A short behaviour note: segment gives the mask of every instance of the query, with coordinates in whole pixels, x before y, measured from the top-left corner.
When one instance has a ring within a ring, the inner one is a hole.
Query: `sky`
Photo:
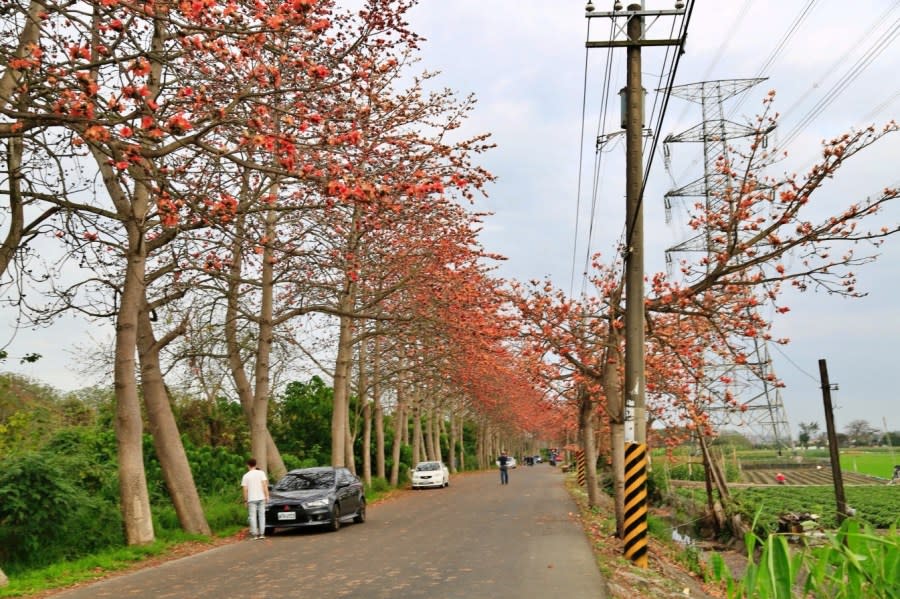
[[[586,50],[587,24],[583,2],[570,0],[424,0],[410,12],[411,29],[424,36],[418,68],[442,72],[437,82],[463,96],[472,93],[479,101],[463,133],[490,132],[497,147],[484,157],[484,164],[498,179],[475,207],[494,213],[486,221],[481,241],[487,250],[505,255],[497,274],[524,281],[549,277],[563,290],[580,294],[586,256],[593,251],[612,257],[624,223],[624,152],[622,143],[609,143],[600,163],[597,199],[591,216],[596,134],[619,130],[618,90],[624,85],[625,50],[614,50],[611,60],[612,93],[605,124],[600,121],[607,50]],[[784,116],[772,140],[791,139],[781,171],[804,172],[820,153],[820,141],[850,129],[900,117],[900,44],[896,43],[900,1],[862,0],[850,4],[833,0],[697,0],[689,26],[687,44],[676,73],[675,84],[762,76],[768,79],[724,106],[733,121],[748,120],[758,112],[769,89],[777,90],[775,106]],[[816,421],[825,429],[817,360],[827,359],[839,431],[851,420],[862,418],[879,429],[900,430],[897,384],[892,377],[900,331],[900,235],[879,249],[879,260],[858,270],[859,288],[869,295],[851,300],[818,293],[792,294],[786,300],[792,311],[776,319],[774,336],[791,338],[789,346],[771,349],[775,373],[786,383],[781,395],[793,435],[801,422]],[[671,174],[664,167],[661,139],[644,194],[647,273],[665,270],[665,250],[688,238],[683,210],[676,204],[667,223],[662,194],[701,175],[697,144],[671,144]],[[4,366],[66,391],[94,382],[82,372],[76,354],[84,352],[86,338],[93,334],[103,341],[107,335],[70,316],[45,331],[19,330],[13,344],[44,355],[36,365],[20,365],[12,358]],[[897,133],[857,159],[819,192],[823,210],[835,212],[899,180],[900,137]],[[699,105],[671,99],[659,137],[678,132],[700,122]],[[665,48],[644,48],[642,70],[649,108],[661,80]],[[591,18],[591,40],[609,38],[609,19]],[[671,22],[658,22],[648,29],[650,38],[669,37]],[[900,210],[896,207],[877,217],[885,226],[900,222]],[[644,0],[647,10],[672,9],[673,0]],[[596,1],[597,11],[610,10],[613,1]],[[12,315],[0,311],[0,322],[11,322]]]

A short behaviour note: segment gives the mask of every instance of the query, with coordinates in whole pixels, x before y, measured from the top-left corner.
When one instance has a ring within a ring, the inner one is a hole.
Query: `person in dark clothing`
[[[509,458],[506,451],[502,451],[498,459],[498,462],[500,470],[500,476],[501,484],[508,484],[509,480],[508,471]]]

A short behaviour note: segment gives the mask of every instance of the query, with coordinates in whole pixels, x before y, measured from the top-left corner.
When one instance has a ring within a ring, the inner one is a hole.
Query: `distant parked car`
[[[511,456],[507,456],[507,468],[508,468],[512,469],[517,467],[517,462],[515,458]],[[498,459],[495,464],[499,467],[500,464]]]
[[[534,462],[537,463],[542,463],[542,456],[540,455],[535,455],[533,458]]]
[[[426,461],[418,463],[412,474],[412,489],[431,487],[447,487],[450,483],[450,477],[448,468],[443,462],[437,461]]]
[[[326,526],[336,532],[342,524],[352,521],[359,523],[366,522],[366,505],[362,482],[346,468],[324,467],[291,470],[272,487],[266,509],[266,527],[265,534],[269,535],[277,528],[290,528],[314,526]]]

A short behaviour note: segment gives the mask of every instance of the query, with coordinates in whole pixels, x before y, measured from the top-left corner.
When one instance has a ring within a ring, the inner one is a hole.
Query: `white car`
[[[511,456],[507,456],[507,468],[509,469],[513,469],[517,467],[517,463],[515,458]],[[499,459],[495,462],[499,468],[500,464]]]
[[[447,487],[450,483],[450,477],[448,468],[443,462],[437,461],[424,461],[418,463],[411,476],[413,489],[432,487]]]

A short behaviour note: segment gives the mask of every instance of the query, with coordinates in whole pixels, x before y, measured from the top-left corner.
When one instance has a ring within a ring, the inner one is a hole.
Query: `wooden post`
[[[826,424],[833,480],[837,505],[837,521],[839,526],[847,516],[847,506],[844,491],[841,467],[839,459],[839,449],[836,435],[831,398],[830,394],[831,388],[828,377],[826,360],[821,358],[818,362],[824,404]]]

